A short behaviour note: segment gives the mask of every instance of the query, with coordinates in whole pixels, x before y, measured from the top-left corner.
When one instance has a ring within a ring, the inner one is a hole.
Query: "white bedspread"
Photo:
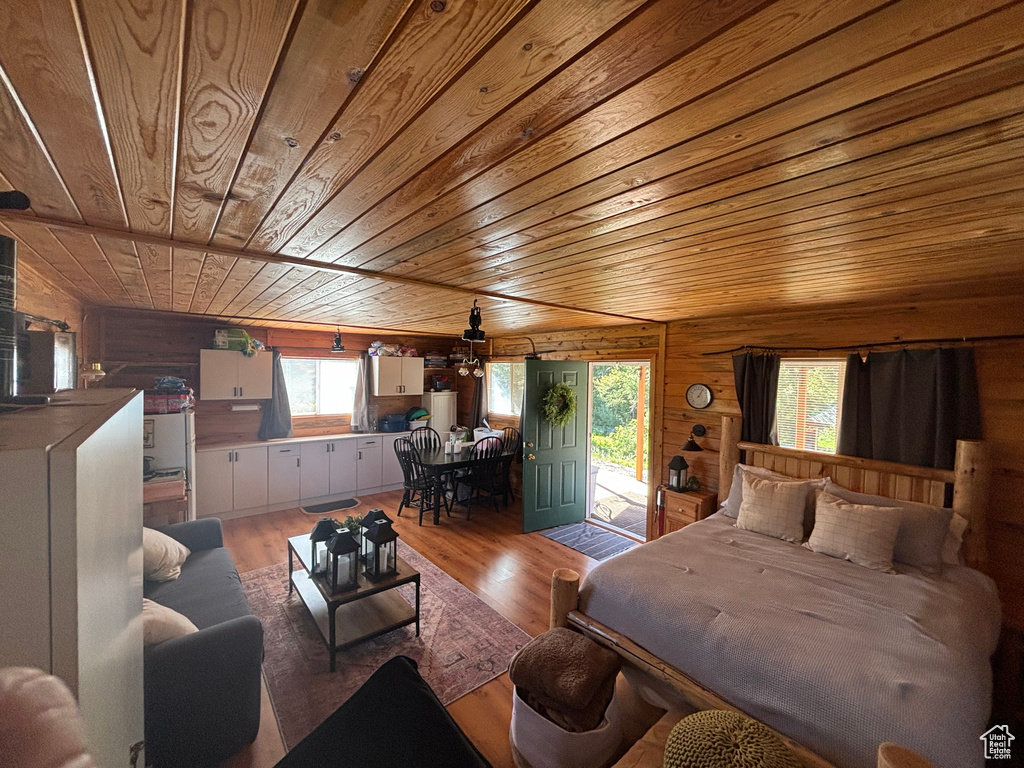
[[[947,566],[940,577],[899,566],[900,574],[885,574],[816,553],[797,545],[732,527],[732,519],[719,514],[601,563],[589,574],[580,592],[580,611],[624,635],[750,714],[843,768],[874,768],[878,744],[889,740],[917,750],[940,768],[983,766],[981,734],[986,730],[991,700],[990,658],[998,641],[1000,610],[994,582],[973,569]]]

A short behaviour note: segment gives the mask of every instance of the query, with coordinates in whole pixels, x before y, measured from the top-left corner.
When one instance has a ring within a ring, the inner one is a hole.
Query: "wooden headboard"
[[[835,483],[851,490],[907,501],[914,501],[939,506],[946,506],[947,488],[952,485],[952,509],[967,519],[968,523],[961,550],[967,565],[983,571],[987,559],[985,537],[985,510],[987,465],[983,442],[971,440],[961,440],[957,442],[954,470],[938,469],[848,456],[832,455],[740,441],[741,421],[740,416],[723,416],[720,463],[719,497],[730,488],[736,464],[741,462],[741,452],[745,452],[744,463],[764,467],[789,476],[800,478],[830,477]]]

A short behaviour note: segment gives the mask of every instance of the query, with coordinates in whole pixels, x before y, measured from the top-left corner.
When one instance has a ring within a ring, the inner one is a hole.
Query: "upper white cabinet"
[[[245,399],[269,399],[272,395],[273,355],[269,352],[261,352],[252,357],[247,357],[240,352],[232,350],[205,350],[200,350],[200,389],[199,396],[201,400]]]
[[[420,395],[423,391],[423,358],[417,357],[371,357],[373,376],[373,394],[377,396]]]

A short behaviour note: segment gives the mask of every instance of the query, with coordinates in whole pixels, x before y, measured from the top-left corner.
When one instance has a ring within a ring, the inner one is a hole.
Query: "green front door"
[[[586,511],[587,448],[586,441],[588,405],[588,367],[586,362],[571,362],[527,360],[525,364],[523,435],[524,446],[523,477],[523,531],[528,532],[573,522],[584,522]],[[543,419],[542,406],[544,395],[556,382],[564,382],[574,390],[577,398],[577,412],[566,427],[560,429]]]

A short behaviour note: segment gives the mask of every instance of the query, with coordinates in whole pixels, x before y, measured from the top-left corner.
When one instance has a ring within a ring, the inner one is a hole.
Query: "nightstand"
[[[664,516],[659,525],[661,536],[682,528],[689,524],[705,518],[714,513],[716,509],[717,494],[709,491],[694,491],[676,492],[663,487],[665,502]]]

